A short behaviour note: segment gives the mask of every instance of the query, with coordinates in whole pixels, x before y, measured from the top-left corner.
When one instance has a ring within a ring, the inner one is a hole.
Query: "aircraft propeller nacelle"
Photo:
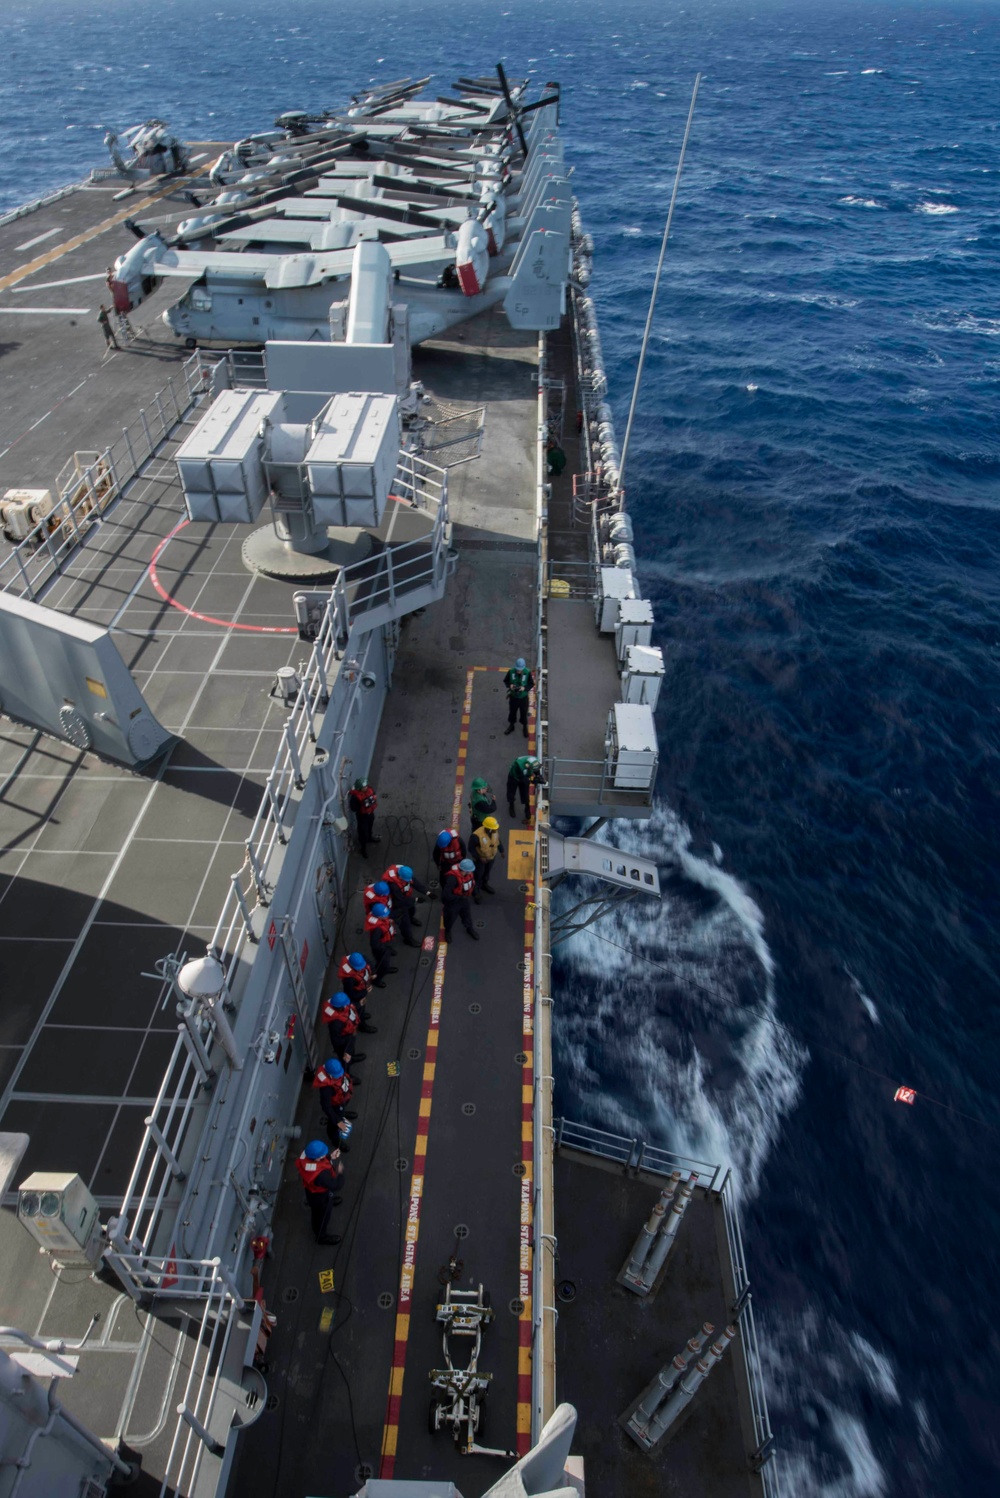
[[[458,227],[455,266],[461,291],[467,296],[477,296],[485,287],[489,272],[490,234],[485,224],[475,219],[468,219]]]
[[[159,233],[154,232],[147,235],[114,262],[113,278],[109,278],[109,285],[114,297],[116,310],[126,312],[140,304],[155,287],[146,283],[153,282],[156,276],[155,264],[157,256],[168,248]]]

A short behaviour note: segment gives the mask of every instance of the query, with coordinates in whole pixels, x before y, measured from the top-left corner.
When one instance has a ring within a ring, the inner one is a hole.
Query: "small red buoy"
[[[914,1089],[902,1086],[896,1089],[894,1096],[894,1101],[912,1105],[915,1103],[916,1093]]]

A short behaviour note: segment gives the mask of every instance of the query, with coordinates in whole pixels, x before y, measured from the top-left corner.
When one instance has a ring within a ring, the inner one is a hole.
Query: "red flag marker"
[[[914,1089],[904,1086],[900,1086],[896,1091],[894,1095],[894,1101],[912,1105],[915,1103],[916,1093]]]

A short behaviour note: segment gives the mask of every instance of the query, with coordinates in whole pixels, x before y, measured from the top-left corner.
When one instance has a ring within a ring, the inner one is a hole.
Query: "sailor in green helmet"
[[[506,789],[509,813],[512,819],[516,815],[514,801],[516,795],[520,796],[526,825],[530,823],[529,795],[531,786],[546,783],[546,777],[539,760],[532,756],[520,756],[512,762],[508,771]]]
[[[533,675],[528,669],[524,658],[519,657],[505,675],[504,684],[507,689],[508,707],[508,725],[504,734],[513,733],[519,715],[524,737],[528,736],[527,717],[530,693],[535,685]]]
[[[486,817],[495,813],[497,809],[497,802],[493,790],[485,779],[478,777],[472,781],[470,798],[468,804],[471,820],[471,830],[473,834],[481,825]]]

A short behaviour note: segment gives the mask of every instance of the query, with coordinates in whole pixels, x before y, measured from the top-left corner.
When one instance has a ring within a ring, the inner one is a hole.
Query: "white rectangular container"
[[[648,600],[632,598],[623,599],[619,605],[619,611],[615,629],[617,655],[620,665],[624,665],[628,648],[634,646],[650,646],[653,618],[652,607]]]
[[[598,596],[596,602],[596,618],[600,633],[611,633],[615,631],[618,618],[619,602],[636,598],[635,583],[631,572],[625,569],[601,567],[600,571]]]
[[[663,653],[659,647],[641,646],[636,645],[627,647],[622,677],[623,699],[626,703],[645,704],[655,711],[664,675]]]
[[[616,703],[609,714],[606,744],[606,750],[609,775],[615,788],[634,790],[651,790],[656,771],[658,752],[652,708],[647,705]]]
[[[267,488],[262,461],[261,425],[266,420],[279,421],[283,399],[282,392],[223,391],[176,453],[175,459],[189,517],[193,520],[238,522],[257,520],[266,499]]]
[[[305,458],[311,493],[314,518],[318,525],[351,525],[373,527],[381,522],[398,463],[400,440],[398,404],[393,395],[365,393],[336,394],[317,420],[314,437]]]

